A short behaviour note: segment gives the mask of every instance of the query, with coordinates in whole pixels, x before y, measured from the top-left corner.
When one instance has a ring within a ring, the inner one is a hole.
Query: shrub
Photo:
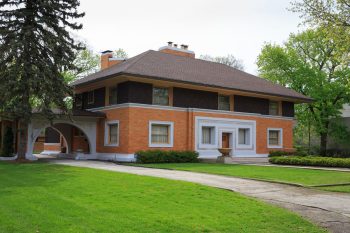
[[[148,150],[144,151],[140,151],[136,152],[137,160],[138,163],[179,163],[194,162],[198,162],[198,153],[194,151],[172,151],[152,150]]]
[[[331,149],[327,150],[327,154],[326,152],[327,157],[344,158],[350,158],[350,150],[346,150],[334,149]]]
[[[289,152],[285,151],[276,150],[274,151],[270,151],[268,156],[271,157],[273,157],[286,156],[295,154],[293,152]]]
[[[12,129],[9,127],[7,127],[5,132],[3,140],[3,144],[1,154],[1,156],[6,157],[12,157],[14,152],[14,146],[13,148],[14,142],[14,135]]]
[[[308,156],[304,157],[292,156],[284,156],[280,157],[271,157],[268,161],[274,164],[291,165],[310,166],[331,167],[337,167],[350,168],[350,159],[348,158],[340,158],[322,157],[318,157]]]

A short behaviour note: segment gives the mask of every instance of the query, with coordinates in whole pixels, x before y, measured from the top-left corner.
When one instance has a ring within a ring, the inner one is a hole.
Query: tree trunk
[[[327,154],[327,149],[328,137],[328,133],[321,133],[321,137],[320,144],[321,154],[322,156],[326,156]]]
[[[22,122],[20,122],[19,125],[19,130],[18,128],[19,134],[18,151],[18,160],[22,160],[26,159],[27,145],[27,141],[28,127],[28,123]]]

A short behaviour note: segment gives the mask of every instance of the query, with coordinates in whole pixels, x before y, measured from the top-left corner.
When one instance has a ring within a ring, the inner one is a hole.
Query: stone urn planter
[[[231,150],[232,152],[232,148],[218,148],[218,150],[221,154],[222,155],[218,157],[216,161],[218,163],[233,163],[233,160],[231,156],[230,155]]]

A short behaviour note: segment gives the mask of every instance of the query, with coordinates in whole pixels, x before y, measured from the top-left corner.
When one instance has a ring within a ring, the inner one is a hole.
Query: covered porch
[[[28,126],[28,134],[26,155],[26,159],[31,160],[37,160],[36,152],[37,154],[40,147],[41,154],[50,154],[50,152],[55,152],[60,155],[65,154],[70,158],[83,159],[93,159],[97,157],[96,150],[96,146],[97,126],[98,120],[106,116],[102,113],[98,112],[98,113],[80,110],[74,110],[73,114],[69,116],[57,113],[58,117],[51,123],[43,116],[39,114],[34,114],[30,124]],[[59,135],[59,142],[53,141],[54,137],[55,133]],[[51,132],[48,134],[42,132],[46,132]],[[40,143],[43,143],[42,149]]]

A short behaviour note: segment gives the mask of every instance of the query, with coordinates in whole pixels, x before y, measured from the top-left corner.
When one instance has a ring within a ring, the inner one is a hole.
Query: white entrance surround
[[[201,117],[195,117],[195,149],[199,154],[199,158],[215,158],[221,155],[217,149],[221,147],[222,143],[222,133],[231,133],[230,142],[230,146],[232,146],[232,156],[237,157],[267,157],[267,154],[256,154],[256,121],[250,120],[231,119],[223,118]],[[213,133],[213,138],[211,144],[203,144],[202,141],[203,134],[202,133],[202,127],[208,127],[212,129]],[[238,144],[239,133],[239,129],[245,129],[247,134],[247,142],[244,144]]]
[[[96,146],[97,124],[96,119],[91,117],[72,117],[72,120],[65,118],[54,120],[53,125],[44,118],[39,116],[34,116],[31,121],[31,122],[28,126],[28,134],[27,146],[26,159],[31,160],[37,160],[33,153],[34,144],[37,138],[40,134],[42,130],[48,127],[54,128],[54,124],[66,124],[77,127],[79,129],[86,135],[89,144],[90,154],[85,156],[88,158],[91,157],[96,157]]]

